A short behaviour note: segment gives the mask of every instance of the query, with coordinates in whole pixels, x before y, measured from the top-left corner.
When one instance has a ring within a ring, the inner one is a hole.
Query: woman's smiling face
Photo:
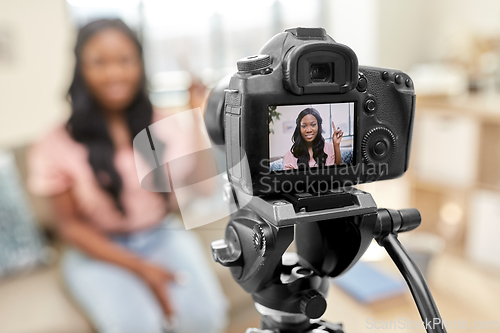
[[[300,129],[302,138],[307,142],[310,143],[316,138],[318,131],[318,122],[316,118],[316,117],[311,114],[308,114],[301,119],[300,124]]]
[[[116,29],[110,28],[97,33],[88,40],[82,50],[82,72],[86,85],[97,101],[101,106],[108,111],[122,111],[130,105],[136,95],[140,85],[142,72],[141,56],[137,47],[132,40],[123,33]]]

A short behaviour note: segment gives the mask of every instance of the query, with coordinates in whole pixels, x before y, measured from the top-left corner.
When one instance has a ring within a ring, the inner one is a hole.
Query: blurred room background
[[[390,0],[254,0],[250,1],[200,0],[167,1],[153,0],[0,0],[0,183],[0,333],[92,332],[91,326],[66,296],[57,273],[58,241],[54,234],[50,208],[44,201],[31,197],[24,189],[25,173],[24,154],[32,142],[69,116],[69,105],[65,97],[72,76],[74,44],[78,27],[98,18],[120,18],[136,30],[143,44],[151,99],[155,107],[168,114],[202,105],[211,87],[223,76],[235,72],[237,59],[254,54],[273,35],[293,26],[324,27],[336,41],[350,46],[357,53],[360,64],[401,69],[414,79],[417,96],[416,119],[410,170],[401,179],[360,186],[372,193],[379,207],[397,208],[416,207],[422,212],[422,226],[401,238],[424,270],[443,318],[449,321],[481,322],[481,330],[499,332],[500,310],[500,141],[500,2],[496,0],[410,0],[406,1]],[[398,272],[381,249],[374,245],[362,259],[388,287],[384,291],[367,290],[360,294],[353,291],[348,274],[332,285],[326,319],[344,322],[347,333],[369,331],[367,321],[419,320],[417,310]],[[229,271],[214,264],[231,304],[231,322],[227,332],[244,332],[245,327],[258,325],[259,318],[250,299],[231,278]],[[223,237],[225,220],[196,231],[205,242],[208,258],[210,241]],[[26,248],[18,249],[6,235],[17,235]],[[18,221],[23,221],[23,230],[7,233]],[[24,254],[35,251],[39,258],[31,261]],[[16,201],[4,199],[16,192]],[[37,244],[26,247],[27,239]],[[7,263],[16,269],[5,269]]]

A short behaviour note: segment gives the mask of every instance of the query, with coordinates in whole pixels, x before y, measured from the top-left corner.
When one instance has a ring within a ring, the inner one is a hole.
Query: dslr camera
[[[220,145],[225,143],[228,178],[232,186],[226,186],[226,198],[236,208],[227,226],[224,238],[213,242],[211,246],[213,259],[229,269],[236,282],[251,295],[261,316],[261,329],[249,329],[246,333],[344,333],[342,325],[320,319],[325,312],[329,280],[346,272],[360,259],[374,239],[385,248],[407,282],[423,321],[432,325],[426,328],[428,333],[446,333],[442,319],[423,276],[397,238],[398,233],[410,231],[420,226],[421,216],[417,209],[392,210],[378,207],[369,193],[356,189],[350,185],[400,177],[408,169],[415,105],[415,95],[412,81],[407,74],[397,70],[359,66],[355,53],[347,46],[337,43],[320,28],[293,28],[276,35],[263,46],[259,54],[241,59],[237,62],[238,72],[218,83],[208,100],[204,121],[213,142]],[[296,253],[286,251],[294,241]]]
[[[218,84],[208,100],[205,121],[212,140],[217,144],[225,144],[228,176],[234,187],[251,196],[260,196],[275,193],[322,193],[357,184],[400,177],[408,169],[415,105],[415,95],[412,81],[406,73],[391,69],[359,66],[356,54],[347,46],[336,42],[321,28],[292,28],[276,35],[263,46],[257,55],[246,57],[237,62],[238,72]]]

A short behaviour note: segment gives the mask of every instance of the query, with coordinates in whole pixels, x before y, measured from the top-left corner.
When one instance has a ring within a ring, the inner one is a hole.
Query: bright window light
[[[69,4],[76,7],[123,7],[127,6],[138,5],[139,4],[141,0],[67,0],[68,4]]]

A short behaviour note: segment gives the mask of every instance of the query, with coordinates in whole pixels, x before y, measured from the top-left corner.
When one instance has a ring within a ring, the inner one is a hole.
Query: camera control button
[[[367,99],[364,104],[364,108],[367,113],[371,114],[375,112],[377,107],[376,102],[375,100],[370,98],[371,99]]]
[[[386,71],[385,70],[382,74],[382,79],[385,81],[389,80],[390,76],[388,72]]]
[[[360,76],[358,82],[357,87],[356,87],[358,91],[362,92],[366,91],[368,83],[366,78],[364,76]]]
[[[375,154],[380,156],[385,154],[387,151],[388,146],[387,146],[386,142],[382,141],[379,141],[374,145],[373,150]]]
[[[395,77],[395,82],[398,84],[402,84],[403,82],[403,78],[400,74],[396,74]]]
[[[361,149],[364,160],[370,163],[385,163],[389,161],[392,157],[396,149],[396,140],[395,136],[391,130],[386,127],[378,126],[371,129],[367,132],[363,138],[361,145]]]
[[[407,78],[409,79],[406,79],[405,83],[408,88],[411,88],[413,84],[411,79]]]

